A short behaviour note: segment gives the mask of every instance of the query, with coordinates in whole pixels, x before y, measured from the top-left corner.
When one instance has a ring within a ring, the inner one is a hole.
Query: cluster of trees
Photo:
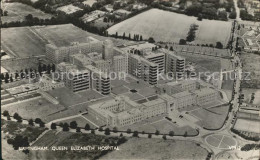
[[[12,138],[7,139],[7,143],[12,145],[14,149],[14,150],[18,150],[20,146],[21,147],[28,147],[29,145],[28,137],[24,137],[21,135],[16,135],[15,138],[12,139]],[[29,150],[27,149],[22,151],[27,154],[29,153]]]
[[[186,41],[191,42],[195,40],[196,34],[196,29],[197,31],[199,26],[195,24],[191,24],[190,29],[186,38]]]
[[[49,65],[39,63],[38,66],[38,71],[41,76],[43,72],[47,72],[45,73],[50,74],[51,72],[55,72],[56,71],[56,67],[55,64],[50,65],[52,64],[47,64]]]
[[[0,80],[1,84],[3,79],[5,83],[13,82],[13,77],[11,73],[11,77],[7,71],[7,73],[3,74],[5,73],[1,73],[0,76]]]
[[[3,79],[5,82],[6,83],[13,82],[14,80],[15,78],[15,80],[27,78],[33,78],[38,75],[36,70],[31,69],[33,68],[27,69],[27,68],[24,70],[20,70],[20,72],[16,70],[15,74],[14,72],[14,76],[13,78],[13,74],[8,75],[10,74],[8,72],[4,74],[3,72],[2,74],[1,72],[0,77],[1,83]],[[38,67],[38,72],[41,76],[43,72],[47,72],[45,73],[50,74],[51,72],[55,72],[56,69],[54,64],[50,65],[52,64],[45,65],[47,64],[39,64]]]
[[[119,38],[121,38],[125,40],[125,39],[130,40],[139,41],[143,41],[143,39],[142,35],[136,34],[134,34],[133,39],[130,32],[127,37],[125,31],[122,36],[119,36],[117,31],[113,36],[112,34],[112,37]]]
[[[247,10],[240,10],[240,18],[243,20],[253,21],[254,20],[254,16],[248,13]]]
[[[190,16],[194,16],[198,17],[198,20],[202,20],[203,18],[208,19],[222,20],[226,21],[227,19],[227,12],[231,12],[232,13],[232,17],[234,18],[235,8],[234,9],[234,4],[232,0],[228,0],[227,3],[220,4],[219,1],[214,1],[192,2],[194,3],[185,9],[185,14],[186,14]],[[182,3],[186,4],[186,0],[183,0],[179,2]],[[225,8],[225,10],[221,11],[219,11],[217,10],[221,8]]]
[[[240,131],[237,130],[233,128],[231,128],[231,131],[236,134],[247,140],[258,141],[260,141],[260,137],[258,136],[248,136],[244,134]]]
[[[241,151],[246,151],[255,150],[259,150],[260,148],[260,144],[248,144],[244,145],[242,148],[241,146]]]

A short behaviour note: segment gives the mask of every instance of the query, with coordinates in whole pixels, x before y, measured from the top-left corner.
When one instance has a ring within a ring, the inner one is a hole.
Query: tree
[[[70,128],[75,129],[76,129],[78,125],[76,121],[72,121],[71,123],[70,121]]]
[[[127,133],[130,134],[131,133],[131,129],[127,129]]]
[[[56,123],[52,123],[51,126],[52,131],[53,130],[57,129]]]
[[[39,62],[38,69],[38,71],[41,76],[42,70],[42,66]]]
[[[95,130],[91,130],[91,134],[95,134]]]
[[[78,126],[76,129],[77,134],[78,133],[82,132],[81,131],[81,130]]]
[[[120,137],[123,137],[123,133],[120,133]]]
[[[13,82],[13,78],[11,74],[10,78],[10,82]]]
[[[42,66],[43,71],[47,71],[47,67],[46,64],[43,64],[43,68]]]
[[[125,39],[125,33],[124,31],[122,38]]]
[[[21,116],[18,116],[16,120],[17,120],[17,122],[21,123],[23,121]]]
[[[163,135],[162,137],[165,141],[167,139],[166,136],[167,135]]]
[[[8,11],[4,11],[3,16],[8,16]]]
[[[125,143],[127,140],[125,137],[122,137],[118,139],[117,144],[118,145]]]
[[[133,132],[133,137],[138,137],[138,132],[136,131]]]
[[[51,68],[50,64],[48,64],[47,69],[47,74],[50,74],[51,70]]]
[[[2,80],[6,79],[5,78],[4,74],[2,72],[1,74],[1,78],[0,76],[1,80]]]
[[[143,38],[141,34],[140,39],[140,41],[143,41]]]
[[[7,115],[7,120],[11,120],[11,119],[10,115]]]
[[[128,37],[130,41],[131,39],[131,34],[129,32],[129,37]]]
[[[148,134],[148,138],[152,138],[152,134]]]
[[[40,127],[43,127],[41,128],[45,127],[45,123],[44,122],[41,122],[39,123]]]
[[[9,83],[9,75],[10,74],[6,73],[5,78],[5,83]]]
[[[10,113],[6,110],[4,111],[3,112],[3,116],[7,117],[9,114]]]
[[[220,42],[216,42],[216,48],[221,49],[223,49],[223,44]]]
[[[19,116],[19,114],[18,113],[14,113],[13,118],[17,120],[17,119]]]
[[[90,130],[90,125],[87,123],[85,126],[85,130]]]
[[[29,15],[25,16],[25,20],[29,22],[32,22],[33,18],[32,14],[27,14]]]
[[[118,131],[117,127],[114,127],[113,130],[114,133],[117,133]]]
[[[69,131],[69,127],[68,123],[64,123],[63,126],[63,131]]]
[[[173,51],[174,50],[172,46],[170,47],[170,51]]]
[[[174,132],[172,131],[170,131],[169,134],[169,136],[174,136]]]
[[[186,40],[182,39],[180,39],[179,44],[182,45],[186,45]]]
[[[237,16],[235,11],[233,11],[229,14],[229,18],[232,19],[236,19],[236,15]]]
[[[188,134],[187,131],[185,131],[184,136],[185,137],[187,137]]]
[[[161,133],[157,130],[156,129],[155,135],[159,135]]]
[[[31,118],[28,122],[30,122],[28,124],[32,126],[34,126],[34,122]]]
[[[105,135],[110,135],[110,130],[111,129],[107,128],[105,130]]]
[[[52,67],[52,72],[55,72],[56,68],[55,69],[55,64],[52,64],[52,65],[51,69]]]
[[[98,130],[101,132],[103,131],[103,128],[101,127],[100,126]]]
[[[151,36],[148,40],[149,43],[155,43],[155,41]]]
[[[43,121],[39,118],[36,118],[35,121],[35,123],[39,124]]]
[[[116,38],[118,38],[118,32],[116,32],[115,37]]]

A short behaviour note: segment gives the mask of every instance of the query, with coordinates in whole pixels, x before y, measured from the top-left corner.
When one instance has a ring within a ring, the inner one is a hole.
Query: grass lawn
[[[118,129],[120,130],[124,130],[131,129],[132,131],[136,131],[141,132],[143,131],[147,133],[155,133],[157,129],[158,130],[159,130],[161,134],[169,134],[170,131],[173,131],[175,135],[184,135],[184,134],[186,131],[188,135],[196,135],[197,133],[198,132],[188,126],[179,127],[179,126],[169,121],[164,119],[165,116],[157,116],[159,117],[154,117],[137,123],[127,126]]]
[[[234,127],[237,130],[251,132],[257,133],[260,134],[260,125],[259,121],[255,120],[256,121],[244,119],[237,119],[237,120]]]
[[[142,35],[144,39],[148,39],[149,37],[153,37],[157,41],[172,42],[179,43],[179,39],[186,39],[189,29],[191,24],[196,23],[199,27],[196,33],[195,43],[202,44],[215,44],[219,41],[226,45],[229,39],[232,25],[231,22],[218,21],[212,20],[206,20],[198,21],[196,17],[190,17],[185,15],[161,10],[157,9],[152,9],[137,15],[113,26],[108,29],[109,34],[115,34],[117,31],[119,35],[123,35],[124,31],[128,36],[129,32],[133,35],[138,34]]]
[[[69,124],[71,123],[69,122],[76,121],[78,125],[78,127],[83,127],[84,128],[87,123],[92,127],[90,128],[97,128],[95,127],[89,122],[85,119],[81,117],[76,117],[78,118],[73,118],[68,120],[57,122],[55,123],[57,124],[61,123],[65,123],[65,122]]]
[[[228,113],[229,106],[227,105],[223,105],[225,106],[220,106],[207,109],[201,109],[193,111],[189,114],[192,114],[201,119],[199,122],[195,122],[198,124],[202,127],[204,127],[208,129],[216,129],[220,128],[223,124]]]
[[[30,155],[31,160],[36,158],[41,159],[96,159],[105,153],[100,150],[98,150],[96,146],[107,146],[113,144],[117,144],[117,142],[119,138],[117,137],[109,137],[90,134],[71,133],[65,132],[60,132],[58,133],[54,131],[49,131],[49,132],[39,139],[34,145],[37,146],[61,146],[68,147],[69,149],[64,155],[64,151],[37,151]],[[72,146],[94,146],[95,148],[94,150],[78,151],[74,151],[70,150],[71,145]]]
[[[163,159],[199,159],[197,160],[205,159],[207,155],[207,151],[204,149],[196,145],[195,143],[186,141],[162,140],[164,139],[148,139],[136,138],[132,138],[127,142],[120,146],[119,151],[114,151],[110,153],[109,153],[103,157],[100,158],[103,159],[150,159],[154,160]]]
[[[8,12],[8,16],[5,16],[1,17],[2,23],[7,23],[19,21],[23,21],[25,20],[25,16],[29,15],[27,14],[32,14],[34,18],[35,17],[38,17],[40,19],[49,19],[53,16],[45,13],[40,10],[35,9],[32,7],[31,6],[20,3],[2,3],[4,4],[0,7],[3,9],[7,11]]]
[[[87,102],[91,100],[96,99],[103,97],[103,96],[95,91],[91,90],[86,90],[79,92],[74,93],[74,92],[69,89],[65,87],[61,88],[60,88],[53,90],[48,91],[48,93],[54,97],[57,97],[58,101],[63,105],[67,107],[77,104]]]
[[[12,115],[17,112],[22,118],[29,119],[41,118],[44,122],[44,120],[48,115],[65,109],[63,106],[59,105],[55,105],[49,102],[43,98],[39,98],[39,99],[32,100],[24,102],[19,102],[21,103],[11,105],[6,107],[4,106],[1,107],[2,111],[6,110]]]

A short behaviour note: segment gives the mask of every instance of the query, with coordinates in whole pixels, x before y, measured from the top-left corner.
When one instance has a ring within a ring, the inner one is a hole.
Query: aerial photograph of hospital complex
[[[1,0],[1,74],[1,159],[8,160],[114,160],[252,160],[260,160],[260,0],[255,0]]]

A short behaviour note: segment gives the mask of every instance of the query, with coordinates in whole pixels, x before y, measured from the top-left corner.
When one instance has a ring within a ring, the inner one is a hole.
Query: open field
[[[259,121],[256,120],[256,121],[249,120],[245,119],[237,119],[237,120],[234,127],[237,130],[251,132],[252,132],[260,134],[260,125]]]
[[[3,10],[8,12],[8,16],[5,16],[1,17],[2,22],[3,24],[6,23],[20,21],[20,22],[25,20],[25,16],[29,15],[27,14],[32,14],[34,18],[35,17],[36,17],[40,19],[49,19],[53,16],[52,15],[45,13],[40,10],[35,9],[32,7],[31,6],[20,3],[3,3],[3,5],[1,7]]]
[[[148,139],[136,138],[132,138],[127,142],[120,146],[119,151],[116,151],[109,153],[103,157],[100,158],[103,159],[148,159],[152,160],[163,159],[199,159],[197,160],[205,159],[207,155],[207,151],[204,149],[196,145],[195,143],[186,141],[162,140],[164,139]]]
[[[124,31],[127,35],[130,31],[131,34],[138,34],[142,35],[144,39],[148,39],[149,37],[153,37],[155,41],[172,42],[179,43],[179,39],[186,39],[187,34],[189,30],[190,25],[194,23],[200,26],[196,32],[195,43],[200,44],[211,44],[215,45],[219,40],[222,44],[226,45],[229,39],[232,25],[231,22],[225,22],[221,21],[209,20],[198,21],[196,17],[191,17],[184,15],[157,9],[152,9],[124,21],[120,23],[115,25],[108,29],[109,34],[114,34],[118,31],[118,35],[123,35]]]
[[[78,11],[82,10],[82,9],[71,4],[57,8],[57,11],[61,11],[67,14],[71,14]]]
[[[243,65],[243,72],[248,73],[250,74],[245,74],[247,80],[243,80],[242,83],[242,88],[250,88],[259,89],[260,87],[260,56],[256,54],[244,52],[241,53],[241,58]]]
[[[45,45],[49,43],[58,46],[65,46],[70,45],[71,42],[86,42],[87,36],[91,36],[99,40],[103,41],[107,39],[111,39],[115,45],[121,45],[127,43],[133,43],[126,40],[104,37],[87,32],[82,30],[71,24],[66,24],[64,25],[38,26],[30,27],[25,27],[5,28],[1,29],[1,40],[2,48],[9,56],[24,57],[32,56],[45,55]]]
[[[86,0],[82,2],[84,5],[89,5],[91,8],[92,6],[95,2],[98,2],[95,0]]]
[[[216,107],[205,109],[201,109],[193,111],[189,114],[191,114],[200,119],[202,119],[196,124],[198,124],[202,127],[204,127],[208,129],[216,129],[220,128],[223,124],[225,120],[228,113],[229,106],[225,105],[223,106]]]

